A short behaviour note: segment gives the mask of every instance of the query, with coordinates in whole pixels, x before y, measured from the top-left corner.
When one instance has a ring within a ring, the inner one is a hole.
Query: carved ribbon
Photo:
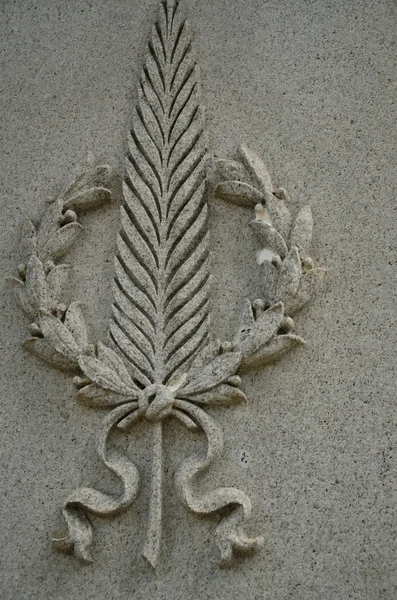
[[[195,454],[187,458],[180,466],[175,476],[177,489],[184,505],[196,514],[206,515],[235,504],[235,509],[221,521],[217,528],[216,535],[216,541],[221,554],[221,565],[226,564],[232,560],[234,551],[246,552],[260,548],[263,543],[263,537],[250,538],[242,531],[242,525],[251,515],[251,501],[244,493],[236,488],[219,488],[198,497],[193,490],[193,479],[208,468],[213,461],[223,452],[223,435],[222,430],[216,423],[211,416],[202,409],[188,402],[176,399],[174,405],[188,414],[199,424],[206,436],[208,444],[206,456],[204,459]]]
[[[97,451],[100,457],[107,467],[121,479],[123,486],[123,491],[118,499],[112,496],[91,488],[82,488],[74,491],[66,500],[62,511],[68,527],[68,535],[61,537],[54,537],[53,542],[56,548],[66,552],[73,551],[77,559],[84,563],[88,563],[92,561],[89,551],[93,536],[92,527],[88,517],[84,512],[87,511],[97,515],[113,515],[125,509],[134,501],[139,489],[140,478],[137,467],[123,455],[113,448],[108,448],[109,437],[113,429],[121,419],[131,412],[133,402],[113,410],[104,418],[97,442]]]

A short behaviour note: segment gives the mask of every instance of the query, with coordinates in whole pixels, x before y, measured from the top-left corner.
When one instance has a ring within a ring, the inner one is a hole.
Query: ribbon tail
[[[232,561],[235,552],[249,552],[259,549],[263,544],[263,537],[248,537],[243,530],[243,525],[250,516],[252,508],[251,502],[247,495],[237,488],[230,487],[218,488],[202,495],[196,495],[193,489],[193,481],[200,473],[204,472],[217,457],[223,452],[223,436],[221,428],[216,424],[212,417],[199,407],[182,400],[175,400],[174,407],[186,413],[198,423],[206,435],[208,444],[206,456],[203,458],[195,454],[187,458],[176,472],[176,486],[185,507],[198,515],[207,515],[228,507],[234,508],[219,524],[216,531],[216,542],[220,551],[221,557],[220,566],[226,565]]]
[[[123,485],[123,491],[119,497],[115,497],[91,488],[81,488],[73,492],[66,500],[62,510],[68,529],[68,533],[64,535],[54,535],[53,544],[58,550],[66,552],[74,552],[75,557],[84,564],[92,562],[89,550],[93,537],[92,525],[86,513],[90,512],[94,514],[103,516],[116,514],[130,505],[138,494],[140,479],[137,467],[122,454],[116,450],[108,448],[108,439],[114,426],[131,410],[131,406],[122,405],[116,408],[105,417],[97,442],[97,450],[98,454],[106,466],[119,477]]]

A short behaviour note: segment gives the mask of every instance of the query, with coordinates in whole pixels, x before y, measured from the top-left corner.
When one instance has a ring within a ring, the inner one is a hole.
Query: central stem
[[[161,541],[162,517],[162,478],[163,474],[162,443],[162,422],[158,421],[153,424],[153,436],[152,467],[151,492],[150,496],[148,526],[147,534],[143,552],[143,555],[155,569],[158,561]]]

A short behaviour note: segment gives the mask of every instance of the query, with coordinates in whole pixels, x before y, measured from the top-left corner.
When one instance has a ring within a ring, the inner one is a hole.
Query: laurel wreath
[[[30,252],[27,262],[18,267],[20,279],[9,277],[22,309],[33,321],[29,328],[31,337],[24,342],[25,349],[51,365],[63,370],[84,372],[91,381],[97,378],[93,356],[97,355],[107,369],[100,383],[84,385],[86,378],[74,380],[80,389],[78,396],[80,402],[97,408],[119,403],[118,395],[130,394],[132,389],[137,389],[119,356],[99,342],[96,349],[89,341],[87,329],[79,301],[66,306],[62,301],[62,292],[67,283],[71,266],[65,263],[57,263],[72,247],[83,230],[77,216],[80,212],[96,209],[112,201],[111,191],[106,185],[112,175],[111,168],[106,164],[86,171],[64,190],[60,197],[48,206],[43,220],[38,224],[28,221],[28,233],[22,240]],[[252,302],[247,298],[240,327],[232,343],[219,343],[215,354],[238,349],[242,354],[239,370],[262,366],[274,360],[294,346],[304,344],[302,338],[291,333],[294,326],[291,318],[308,303],[321,286],[326,270],[314,267],[309,252],[313,229],[313,221],[310,206],[306,205],[299,212],[292,226],[290,213],[284,201],[289,197],[283,188],[274,189],[266,166],[254,152],[243,145],[241,152],[246,166],[236,161],[218,160],[217,166],[222,176],[231,178],[215,186],[214,196],[235,204],[255,208],[255,218],[248,223],[262,246],[256,258],[263,268],[266,297]],[[262,250],[273,251],[272,259],[262,259]],[[244,396],[236,387],[234,400],[243,400]],[[188,394],[199,393],[193,383],[187,389]],[[191,371],[202,369],[197,359]],[[258,185],[253,187],[252,180]]]
[[[53,366],[74,373],[78,402],[106,410],[96,449],[102,460],[122,481],[122,493],[118,498],[91,488],[76,489],[65,501],[63,511],[68,531],[54,535],[54,545],[62,551],[72,551],[81,562],[91,562],[92,527],[87,514],[113,515],[130,505],[139,491],[139,473],[132,461],[107,444],[113,429],[129,430],[142,417],[153,424],[153,468],[148,530],[143,554],[154,567],[157,563],[160,549],[162,509],[162,422],[173,417],[189,429],[203,431],[207,440],[206,456],[189,456],[176,471],[176,486],[185,507],[198,514],[207,515],[228,507],[232,509],[217,526],[216,537],[223,565],[231,560],[235,553],[258,549],[264,543],[261,537],[248,537],[241,527],[251,514],[251,503],[246,494],[235,488],[219,488],[204,494],[195,492],[195,480],[222,453],[223,432],[204,408],[245,401],[240,374],[248,369],[261,367],[304,341],[294,333],[293,316],[314,296],[324,276],[324,269],[315,268],[309,254],[313,225],[310,207],[305,205],[292,221],[285,189],[274,189],[267,167],[251,149],[242,146],[242,162],[219,160],[216,165],[224,180],[215,187],[215,197],[255,210],[250,226],[261,245],[256,257],[264,277],[265,297],[254,300],[246,299],[240,325],[232,341],[222,342],[210,338],[208,302],[210,278],[206,204],[204,198],[206,143],[198,97],[197,74],[187,30],[177,3],[167,0],[160,6],[161,17],[154,30],[140,86],[140,98],[135,124],[129,135],[128,177],[124,185],[124,204],[121,209],[122,233],[118,236],[113,314],[109,333],[114,349],[100,342],[91,345],[80,302],[62,303],[62,292],[68,281],[71,266],[61,261],[83,231],[77,215],[86,210],[96,209],[112,201],[110,188],[111,168],[106,165],[88,169],[62,192],[58,199],[47,206],[40,222],[29,221],[23,241],[28,251],[27,262],[19,267],[20,278],[10,278],[20,304],[32,321],[25,349]]]
[[[24,348],[42,360],[60,369],[78,373],[75,377],[78,402],[92,407],[113,409],[105,418],[97,450],[104,463],[123,480],[123,493],[118,499],[89,488],[78,490],[68,497],[63,510],[69,533],[55,535],[54,544],[59,550],[72,551],[83,562],[91,562],[89,550],[92,540],[92,527],[81,512],[82,508],[97,514],[114,514],[131,504],[139,490],[139,474],[134,464],[113,449],[110,455],[107,443],[114,426],[127,431],[142,415],[153,422],[173,415],[191,430],[202,429],[209,443],[206,459],[185,461],[177,473],[176,484],[185,505],[198,513],[214,512],[226,504],[238,503],[242,508],[245,521],[251,511],[250,501],[242,492],[228,487],[227,498],[209,494],[197,501],[191,491],[191,480],[200,472],[204,471],[222,451],[222,432],[210,416],[197,405],[213,405],[240,402],[246,399],[239,387],[241,380],[237,373],[273,361],[295,346],[303,344],[303,339],[292,333],[294,325],[291,317],[309,301],[321,284],[325,270],[314,266],[308,254],[313,226],[310,206],[305,206],[300,210],[293,224],[285,200],[287,196],[285,190],[274,190],[266,166],[251,150],[243,146],[242,153],[245,165],[235,161],[220,160],[216,163],[222,176],[232,178],[216,185],[214,196],[239,205],[254,207],[255,217],[249,224],[261,244],[256,260],[262,265],[265,281],[266,297],[252,301],[246,299],[240,326],[232,342],[214,342],[211,346],[212,360],[199,353],[191,367],[188,378],[163,387],[161,394],[155,384],[140,391],[119,355],[101,342],[90,344],[86,325],[79,302],[63,303],[62,296],[70,271],[70,265],[58,261],[69,251],[83,230],[76,215],[89,209],[96,209],[112,201],[111,190],[107,187],[111,174],[110,166],[100,166],[86,171],[64,190],[59,198],[47,207],[42,221],[36,224],[29,220],[24,243],[30,253],[27,262],[18,268],[20,279],[10,278],[22,308],[33,321],[29,328],[31,336],[24,344]],[[235,522],[218,527],[217,538],[224,564],[231,559],[234,551],[258,548],[263,543],[261,538],[247,538],[241,531],[237,536]],[[155,564],[157,550],[146,548],[147,557]]]

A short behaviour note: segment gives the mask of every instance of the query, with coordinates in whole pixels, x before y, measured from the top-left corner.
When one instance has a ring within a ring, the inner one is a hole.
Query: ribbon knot
[[[171,387],[161,384],[152,384],[143,390],[139,398],[139,408],[149,421],[161,421],[170,415],[175,400],[174,391]]]

